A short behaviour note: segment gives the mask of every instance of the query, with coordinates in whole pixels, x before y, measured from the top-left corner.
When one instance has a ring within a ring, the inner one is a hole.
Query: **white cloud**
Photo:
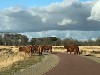
[[[98,0],[94,5],[92,8],[90,17],[86,18],[89,20],[93,20],[100,21],[100,0]]]
[[[72,30],[87,31],[91,31],[100,30],[100,24],[97,22],[93,21],[91,22],[87,20],[87,18],[90,14],[90,9],[91,11],[94,2],[90,1],[91,2],[81,2],[77,0],[64,0],[64,1],[56,3],[53,3],[47,6],[37,7],[32,7],[28,8],[20,7],[21,6],[17,7],[8,7],[4,9],[1,9],[0,12],[0,32],[37,32],[53,30]]]
[[[73,4],[71,3],[78,2],[77,0],[69,0],[71,1],[67,0],[63,0],[63,2],[60,2],[52,3],[44,8],[47,10],[45,11],[50,12],[61,12],[61,10],[71,5]]]
[[[56,35],[52,35],[51,37],[58,37]]]
[[[9,13],[12,12],[19,12],[23,9],[17,6],[15,7],[4,8],[3,12],[4,10],[4,12],[7,11],[6,13],[9,12]]]
[[[73,24],[78,23],[69,19],[63,19],[63,21],[59,22],[57,22],[58,25],[62,25]]]
[[[67,38],[71,38],[81,40],[87,40],[91,38],[93,40],[94,40],[99,37],[100,37],[100,31],[74,31],[76,30],[72,31],[68,30],[64,31],[50,30],[52,31],[48,31],[36,32],[32,32],[20,33],[26,35],[30,38],[35,38],[48,37],[57,37],[62,39]]]
[[[43,18],[41,19],[43,23],[46,23],[47,21],[47,19],[45,18]]]
[[[65,37],[68,38],[70,38],[71,37],[69,32],[68,32]]]

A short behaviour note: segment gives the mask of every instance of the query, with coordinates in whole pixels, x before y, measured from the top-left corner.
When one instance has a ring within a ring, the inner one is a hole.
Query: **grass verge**
[[[80,56],[88,58],[100,64],[100,58],[94,57],[96,56],[90,56],[92,55],[88,56],[90,55],[86,56],[82,55]]]
[[[32,56],[25,60],[14,63],[9,69],[5,69],[1,71],[0,70],[0,75],[11,75],[21,70],[36,64],[40,62],[41,62],[44,57],[45,56],[41,56],[33,55]]]

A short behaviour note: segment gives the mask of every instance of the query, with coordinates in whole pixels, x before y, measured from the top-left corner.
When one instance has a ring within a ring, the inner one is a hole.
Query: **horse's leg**
[[[70,53],[71,55],[71,50]]]
[[[38,54],[40,55],[40,50],[38,50]]]
[[[78,51],[79,56],[80,55],[80,51]]]
[[[48,53],[48,48],[47,51]]]
[[[41,55],[41,53],[39,51],[39,55]]]
[[[52,49],[50,49],[51,54],[52,53]]]
[[[41,54],[42,56],[42,52],[41,50]]]
[[[74,55],[76,55],[76,51],[74,51]]]
[[[45,52],[45,50],[42,51]]]
[[[76,51],[76,50],[73,51],[74,53],[75,56],[77,52]]]
[[[76,53],[79,54],[78,50]]]
[[[32,52],[30,50],[30,56],[32,56]]]

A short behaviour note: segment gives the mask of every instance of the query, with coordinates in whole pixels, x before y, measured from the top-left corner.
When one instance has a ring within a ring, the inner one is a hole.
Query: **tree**
[[[84,41],[84,45],[93,46],[97,45],[96,44],[96,41],[95,41],[90,38],[91,39],[89,39],[86,41]]]
[[[50,37],[51,39],[54,43],[54,45],[56,45],[57,37]]]
[[[56,44],[57,46],[61,46],[62,44],[61,39],[59,38],[57,38]]]
[[[96,45],[100,46],[100,38],[99,38],[97,39],[96,40]]]
[[[36,40],[37,42],[36,38],[32,38],[30,42],[32,46],[33,45],[36,45]]]
[[[21,45],[27,45],[28,44],[28,40],[29,40],[26,35],[22,35],[21,38]]]

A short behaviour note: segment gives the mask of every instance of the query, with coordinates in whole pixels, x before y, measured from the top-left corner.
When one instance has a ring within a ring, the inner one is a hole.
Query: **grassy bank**
[[[25,69],[26,67],[30,67],[30,66],[38,63],[41,62],[44,57],[45,56],[41,56],[33,55],[32,56],[25,60],[14,63],[9,69],[5,69],[1,71],[0,70],[0,75],[10,75],[18,71]]]

